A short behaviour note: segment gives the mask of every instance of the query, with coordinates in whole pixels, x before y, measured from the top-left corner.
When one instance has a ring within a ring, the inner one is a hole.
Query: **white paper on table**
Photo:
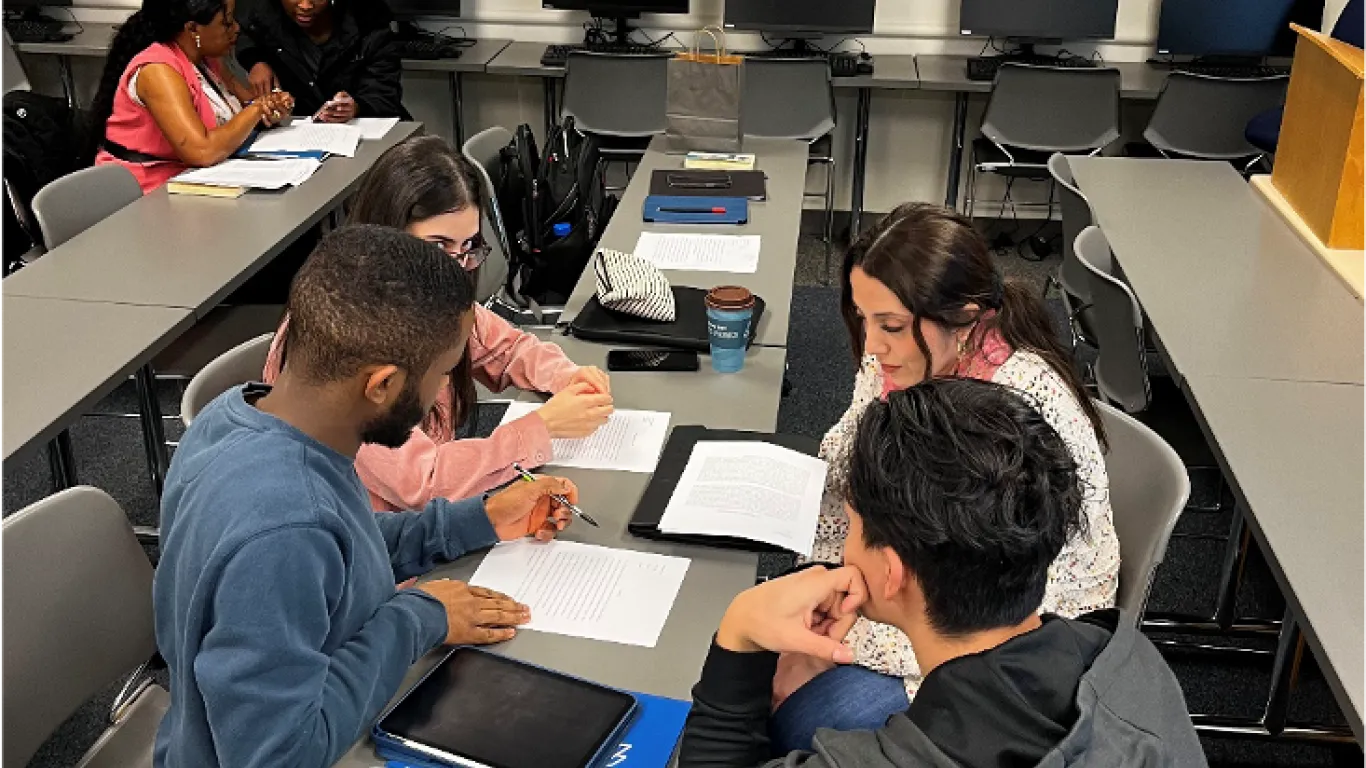
[[[659,530],[668,533],[731,536],[772,544],[809,557],[813,547],[827,467],[823,460],[775,445],[759,442],[701,441],[696,444],[659,523]]]
[[[500,544],[489,551],[468,583],[507,594],[530,608],[531,621],[525,628],[545,632],[654,648],[688,569],[689,559],[562,541],[540,542],[530,538]]]
[[[548,463],[555,466],[650,473],[654,471],[667,435],[670,418],[669,412],[626,410],[615,410],[607,422],[589,437],[580,439],[552,439],[553,459]],[[502,418],[500,426],[537,410],[542,405],[538,403],[512,402]]]
[[[738,273],[755,273],[758,266],[761,242],[760,235],[683,234],[652,232],[642,232],[637,242],[634,254],[663,270],[712,271]]]
[[[381,139],[400,122],[400,118],[396,117],[385,118],[359,117],[351,120],[344,124],[358,128],[361,132],[360,139],[365,140],[377,140]],[[308,117],[305,122],[314,122],[312,117]]]
[[[346,157],[354,157],[362,135],[362,129],[354,125],[317,123],[310,121],[298,121],[286,126],[262,131],[249,147],[248,152],[258,153],[277,152],[296,152],[319,151]]]
[[[174,177],[173,182],[220,186],[275,190],[288,186],[300,184],[309,179],[321,165],[320,161],[312,158],[292,159],[230,159],[213,166],[189,170]]]

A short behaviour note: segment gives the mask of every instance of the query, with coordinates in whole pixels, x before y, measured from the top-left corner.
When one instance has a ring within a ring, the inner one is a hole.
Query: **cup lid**
[[[708,291],[706,298],[706,305],[714,309],[731,310],[739,310],[754,307],[755,299],[751,291],[741,286],[717,286]]]

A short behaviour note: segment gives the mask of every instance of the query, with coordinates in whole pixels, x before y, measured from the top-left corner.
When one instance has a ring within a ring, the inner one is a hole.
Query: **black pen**
[[[551,498],[594,527],[601,527],[594,519],[563,496],[559,494],[550,494]],[[518,463],[515,462],[510,466],[520,475],[522,479],[528,482],[535,482],[536,478],[528,472]]]

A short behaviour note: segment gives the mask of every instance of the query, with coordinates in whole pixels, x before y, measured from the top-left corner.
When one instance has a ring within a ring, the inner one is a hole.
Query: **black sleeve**
[[[257,64],[266,60],[264,49],[258,44],[248,31],[248,25],[244,24],[237,39],[235,51],[235,56],[244,71],[249,72]]]
[[[357,101],[357,115],[361,117],[407,117],[402,105],[402,79],[401,62],[394,36],[387,28],[377,28],[367,34],[362,46],[363,60],[359,68],[359,75],[349,94]]]
[[[738,653],[721,648],[713,641],[699,681],[693,689],[693,705],[686,722],[679,751],[678,768],[829,768],[833,765],[822,755],[794,752],[784,758],[772,758],[768,730],[773,681],[778,655],[770,652]]]

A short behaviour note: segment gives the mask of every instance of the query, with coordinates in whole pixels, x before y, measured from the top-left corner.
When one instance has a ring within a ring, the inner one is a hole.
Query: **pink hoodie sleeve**
[[[550,437],[543,421],[533,413],[496,429],[487,439],[459,439],[439,444],[420,429],[414,429],[407,442],[397,450],[367,443],[360,448],[355,465],[360,478],[369,491],[393,510],[419,510],[434,498],[462,499],[485,492],[515,478],[511,464],[517,462],[529,469],[545,464],[551,457]]]
[[[482,306],[476,305],[475,326],[470,343],[471,364],[476,378],[496,393],[513,386],[526,390],[555,394],[565,387],[578,368],[556,344],[542,341],[533,335],[519,330],[501,317]]]

